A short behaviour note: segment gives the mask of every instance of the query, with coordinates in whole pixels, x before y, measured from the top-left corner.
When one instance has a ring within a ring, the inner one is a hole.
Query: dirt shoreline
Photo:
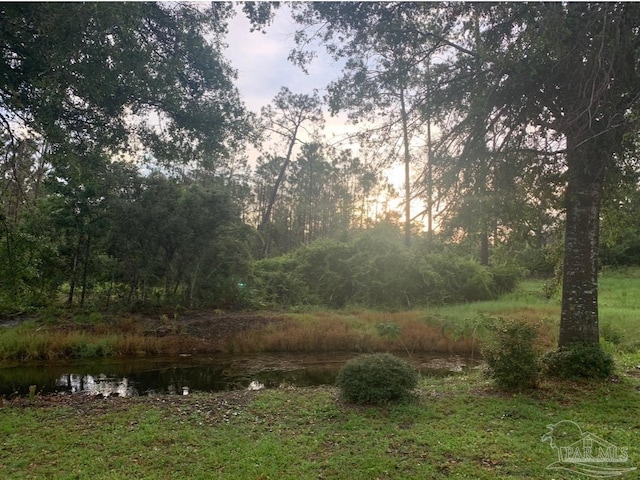
[[[174,334],[182,334],[208,340],[216,340],[238,334],[249,330],[262,328],[275,323],[282,323],[284,319],[283,315],[269,313],[233,312],[213,311],[201,311],[182,313],[175,316],[161,315],[157,317],[147,316],[132,316],[144,326],[146,333],[161,337]]]

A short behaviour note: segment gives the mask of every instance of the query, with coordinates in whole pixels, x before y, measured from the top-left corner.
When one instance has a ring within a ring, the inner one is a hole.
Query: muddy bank
[[[264,328],[272,324],[285,322],[284,316],[267,313],[223,312],[215,311],[206,311],[190,312],[174,316],[162,315],[158,317],[146,316],[133,316],[134,321],[140,325],[145,335],[160,337],[175,335],[194,337],[208,346],[207,350],[218,350],[221,346],[221,342],[247,331]]]

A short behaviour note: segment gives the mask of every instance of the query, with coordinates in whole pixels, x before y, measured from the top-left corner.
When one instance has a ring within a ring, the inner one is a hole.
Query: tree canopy
[[[74,151],[79,153],[97,149],[120,151],[139,142],[161,160],[195,160],[204,156],[224,154],[247,134],[247,115],[234,84],[235,72],[221,54],[221,44],[231,10],[229,5],[215,3],[207,10],[196,4],[143,2],[123,3],[79,3],[18,2],[0,4],[0,37],[2,41],[2,61],[0,65],[0,119],[4,134],[13,140],[26,130],[45,139],[52,151]]]

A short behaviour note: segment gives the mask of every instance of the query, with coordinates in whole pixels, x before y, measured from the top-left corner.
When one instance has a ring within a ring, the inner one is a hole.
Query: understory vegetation
[[[460,255],[447,245],[430,243],[425,240],[415,242],[412,248],[406,248],[397,229],[382,225],[371,231],[362,233],[349,242],[329,240],[319,241],[286,255],[258,261],[253,266],[250,284],[260,304],[268,306],[316,305],[341,309],[347,305],[358,305],[376,308],[407,308],[493,299],[514,289],[527,270],[514,263],[485,267],[469,257]]]
[[[50,310],[25,321],[18,318],[0,329],[0,360],[22,360],[112,356],[153,355],[204,352],[250,353],[267,352],[397,352],[410,355],[426,352],[480,357],[482,344],[492,328],[505,322],[520,322],[535,329],[534,349],[538,352],[546,352],[557,346],[557,331],[560,302],[558,295],[548,299],[544,290],[545,280],[528,279],[521,282],[514,291],[497,299],[394,311],[375,310],[351,306],[341,309],[330,309],[311,306],[301,306],[284,309],[258,312],[246,318],[222,311],[194,312],[185,309],[166,313],[132,314]],[[637,313],[640,306],[640,272],[636,269],[606,271],[601,278],[601,344],[607,353],[632,354],[640,349],[640,331],[637,327]],[[243,327],[222,332],[219,323],[224,320],[226,327]]]

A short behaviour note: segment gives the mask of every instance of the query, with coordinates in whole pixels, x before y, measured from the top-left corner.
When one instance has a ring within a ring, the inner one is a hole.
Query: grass
[[[474,328],[478,330],[491,317],[526,320],[539,325],[540,342],[541,346],[550,348],[556,345],[559,323],[561,302],[559,293],[551,299],[546,299],[542,292],[543,280],[526,280],[513,292],[493,301],[480,302],[439,307],[431,310],[432,315],[441,325],[464,334]],[[637,325],[640,321],[640,269],[631,269],[607,271],[601,275],[599,283],[599,318],[602,339],[621,352],[635,352],[640,350],[640,329]]]
[[[422,379],[414,401],[382,407],[356,407],[343,403],[333,387],[234,392],[189,396],[121,398],[37,398],[31,403],[26,399],[2,404],[0,467],[2,478],[94,479],[302,479],[404,479],[408,478],[537,479],[568,479],[576,476],[546,469],[558,456],[542,438],[549,424],[571,419],[589,432],[621,447],[628,447],[629,458],[624,467],[640,467],[640,417],[628,413],[637,409],[640,378],[624,378],[618,383],[545,383],[529,394],[507,395],[494,390],[478,372],[465,376]]]
[[[557,459],[557,453],[540,438],[548,432],[547,426],[565,420],[576,422],[584,430],[628,451],[628,461],[619,466],[640,468],[640,417],[636,414],[640,397],[640,330],[637,325],[640,308],[640,271],[627,272],[608,272],[602,277],[600,301],[604,346],[616,356],[618,375],[609,381],[577,383],[543,380],[537,389],[527,393],[507,394],[496,390],[478,371],[451,377],[423,377],[413,401],[381,407],[356,407],[343,403],[334,387],[290,388],[177,396],[99,399],[85,396],[70,396],[0,399],[0,478],[43,479],[218,479],[246,480],[327,479],[337,480],[426,478],[433,479],[546,479],[569,480],[577,475],[546,468]],[[338,344],[350,349],[355,345],[416,349],[435,346],[468,348],[489,317],[524,318],[541,325],[541,342],[553,345],[559,314],[559,298],[545,300],[541,293],[541,282],[527,281],[515,292],[497,301],[442,307],[425,311],[386,313],[352,309],[339,312],[318,312],[290,314],[287,322],[271,325],[261,334],[252,331],[243,345],[237,336],[233,348],[329,349]],[[121,329],[129,333],[112,338],[108,330],[93,329],[89,338],[72,329],[60,330],[61,338],[76,339],[77,345],[91,344],[96,336],[105,340],[105,348],[138,349],[136,325]],[[13,342],[21,348],[44,342],[39,324],[2,330],[0,349]],[[131,344],[116,347],[128,335]],[[622,478],[636,478],[637,471]]]
[[[482,337],[486,324],[496,318],[524,320],[538,325],[538,345],[541,350],[548,350],[557,346],[560,312],[560,295],[547,299],[543,292],[543,280],[525,280],[515,291],[496,300],[434,307],[428,309],[397,312],[380,312],[353,307],[337,311],[313,310],[309,312],[285,314],[286,322],[272,325],[265,330],[243,333],[228,343],[227,348],[233,352],[289,351],[390,351],[470,354],[478,350],[478,339]],[[640,349],[640,329],[637,325],[640,318],[640,269],[606,272],[600,278],[600,321],[603,343],[609,343],[611,348],[625,352],[634,352]],[[384,325],[396,327],[397,335],[385,335]]]
[[[73,329],[59,329],[41,328],[30,324],[10,328],[0,328],[0,360],[51,360],[63,358],[91,358],[111,356],[133,356],[167,354],[176,354],[186,351],[192,351],[198,344],[197,339],[176,335],[160,337],[146,335],[139,333],[117,332],[89,332]]]
[[[365,310],[353,310],[349,311],[320,311],[312,313],[286,315],[286,322],[269,325],[266,329],[244,332],[231,339],[226,346],[229,352],[308,352],[357,351],[361,352],[390,351],[409,353],[423,352],[465,354],[473,350],[475,341],[471,336],[452,336],[442,330],[441,326],[429,323],[426,319],[425,313],[421,311],[395,312],[391,313]]]
[[[544,297],[542,280],[526,280],[513,292],[497,300],[433,307],[428,309],[394,312],[382,312],[353,307],[337,311],[317,310],[285,313],[265,328],[251,330],[241,329],[234,335],[206,342],[201,336],[185,331],[179,317],[171,318],[161,315],[155,325],[144,327],[132,317],[125,316],[114,319],[91,313],[69,318],[63,314],[14,327],[0,328],[0,360],[50,359],[76,357],[149,355],[220,351],[231,353],[266,352],[327,352],[336,351],[363,352],[384,351],[410,353],[444,353],[475,355],[486,324],[496,318],[526,320],[538,326],[538,343],[541,350],[553,349],[557,343],[560,303],[559,295],[548,300]],[[600,283],[600,324],[604,347],[619,352],[634,353],[640,349],[640,330],[637,326],[640,309],[640,269],[629,269],[624,271],[611,271],[603,273]],[[215,314],[210,329],[215,334]]]

